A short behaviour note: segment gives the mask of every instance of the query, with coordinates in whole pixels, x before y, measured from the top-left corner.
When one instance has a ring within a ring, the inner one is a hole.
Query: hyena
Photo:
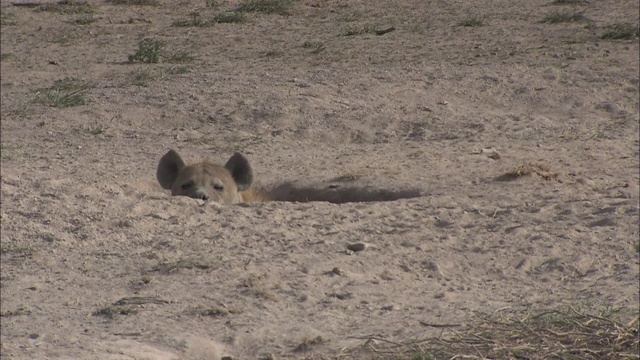
[[[343,187],[337,184],[317,187],[299,187],[290,182],[267,188],[255,185],[253,170],[247,158],[241,153],[237,152],[233,154],[224,166],[206,160],[187,166],[175,150],[169,150],[161,159],[157,168],[157,179],[163,188],[171,191],[173,196],[183,196],[226,204],[245,202],[281,201],[294,202],[322,201],[334,203],[383,201],[391,201],[406,198],[412,198],[421,196],[420,190],[416,189],[395,190],[375,189],[364,187]]]
[[[230,204],[243,202],[269,201],[268,196],[261,190],[253,186],[254,177],[252,168],[247,158],[241,153],[237,152],[233,154],[224,166],[206,160],[187,166],[178,153],[172,149],[167,152],[161,159],[157,168],[157,179],[163,188],[171,191],[173,196],[187,196],[193,198],[218,202],[224,204]]]

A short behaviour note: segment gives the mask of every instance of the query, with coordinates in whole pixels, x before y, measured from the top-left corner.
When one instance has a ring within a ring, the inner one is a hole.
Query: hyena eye
[[[215,183],[212,185],[213,187],[216,191],[222,191],[224,190],[224,186],[222,184],[218,183]]]
[[[187,182],[189,183],[184,183],[181,187],[183,190],[187,190],[191,188],[193,186],[193,182]]]

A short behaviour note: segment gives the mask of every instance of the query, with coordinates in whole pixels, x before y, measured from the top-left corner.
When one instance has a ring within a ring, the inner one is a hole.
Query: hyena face
[[[165,189],[170,189],[173,196],[187,196],[198,199],[214,201],[225,204],[230,204],[244,201],[241,192],[250,188],[253,181],[253,171],[246,157],[240,153],[235,153],[224,166],[205,161],[187,166],[176,151],[170,150],[161,158],[157,170],[157,178],[161,186]]]

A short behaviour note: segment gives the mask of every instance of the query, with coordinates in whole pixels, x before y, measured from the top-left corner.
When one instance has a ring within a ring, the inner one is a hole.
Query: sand
[[[552,1],[411,1],[294,1],[285,14],[248,12],[244,23],[220,23],[205,27],[172,27],[174,22],[208,18],[237,8],[241,2],[160,1],[154,6],[140,6],[91,1],[86,5],[17,6],[2,0],[1,121],[1,338],[3,359],[280,359],[359,357],[350,351],[375,338],[399,343],[440,334],[444,330],[423,324],[467,324],[475,312],[571,306],[593,309],[612,308],[628,319],[637,316],[639,299],[639,40],[602,39],[613,24],[628,23],[637,26],[638,2],[606,0],[555,6]],[[224,206],[170,195],[157,184],[154,171],[161,156],[172,147],[189,163],[207,158],[224,163],[236,150],[247,155],[261,184],[294,183],[319,189],[359,188],[365,195],[360,202],[275,202]],[[158,63],[129,62],[144,38],[165,42]],[[585,20],[566,23],[541,22],[550,14],[564,11],[583,13]],[[375,192],[382,189],[397,191],[420,190],[416,197],[382,202]],[[354,243],[365,243],[364,251],[347,250]],[[395,28],[380,36],[374,31]]]

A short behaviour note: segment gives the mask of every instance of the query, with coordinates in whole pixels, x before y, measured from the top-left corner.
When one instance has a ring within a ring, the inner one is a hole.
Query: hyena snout
[[[194,191],[191,195],[192,198],[204,200],[206,201],[210,199],[208,192],[202,189],[197,189],[199,190]]]

